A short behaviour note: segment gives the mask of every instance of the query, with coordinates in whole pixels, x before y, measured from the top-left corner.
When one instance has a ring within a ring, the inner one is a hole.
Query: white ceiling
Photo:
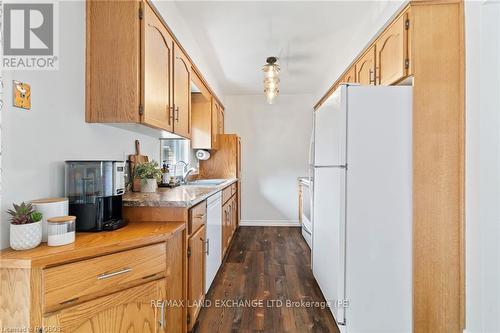
[[[262,94],[262,75],[261,68],[268,56],[278,56],[281,67],[281,94],[322,93],[328,87],[389,18],[401,5],[402,1],[385,1],[279,1],[275,2],[261,1],[203,1],[199,2],[179,1],[176,4],[204,55],[206,61],[220,85],[223,94]]]

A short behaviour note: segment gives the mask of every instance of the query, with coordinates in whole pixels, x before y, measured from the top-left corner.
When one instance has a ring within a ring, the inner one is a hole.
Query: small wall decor
[[[16,107],[25,109],[30,110],[31,106],[31,89],[29,84],[13,80],[13,106]]]

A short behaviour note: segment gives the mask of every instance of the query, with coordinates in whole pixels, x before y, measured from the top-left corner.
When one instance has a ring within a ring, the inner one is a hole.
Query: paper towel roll
[[[210,153],[208,151],[202,150],[198,150],[196,153],[196,157],[200,160],[208,160],[210,157]]]
[[[61,216],[68,216],[68,198],[45,198],[31,201],[32,204],[35,210],[41,212],[43,216],[42,221],[42,242],[47,242],[48,237],[47,230],[47,219],[54,217]]]

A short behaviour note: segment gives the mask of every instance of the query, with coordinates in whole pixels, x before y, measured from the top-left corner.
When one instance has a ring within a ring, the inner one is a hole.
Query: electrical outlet
[[[13,80],[13,106],[16,107],[25,109],[30,110],[31,106],[31,88],[29,84]]]

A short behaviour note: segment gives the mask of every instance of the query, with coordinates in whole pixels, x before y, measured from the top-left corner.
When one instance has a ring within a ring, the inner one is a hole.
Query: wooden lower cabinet
[[[188,241],[188,316],[187,320],[188,324],[188,331],[191,331],[195,323],[200,310],[201,310],[201,304],[204,300],[205,266],[205,255],[206,251],[205,247],[206,241],[206,226],[204,225],[192,234]]]
[[[232,205],[231,212],[231,240],[232,238],[232,234],[233,236],[235,231],[236,231],[238,223],[238,202],[237,197],[238,196],[234,195],[231,200],[231,207]]]
[[[127,332],[142,333],[167,332],[165,316],[165,303],[160,302],[161,306],[157,307],[151,302],[156,300],[160,301],[165,299],[166,289],[165,279],[162,279],[122,291],[74,306],[65,309],[43,318],[43,327],[46,332],[99,333],[118,333]]]
[[[147,333],[151,332],[180,333],[186,330],[185,311],[181,303],[186,299],[184,286],[186,262],[184,257],[186,235],[184,223],[133,222],[123,229],[102,233],[78,233],[74,244],[55,248],[44,244],[29,251],[16,251],[9,249],[0,251],[2,262],[0,270],[0,326],[4,331],[83,333]]]
[[[230,245],[233,236],[238,226],[239,218],[238,206],[239,202],[238,199],[238,195],[235,194],[223,204],[222,211],[222,258],[225,255]],[[236,189],[234,193],[238,193]]]

